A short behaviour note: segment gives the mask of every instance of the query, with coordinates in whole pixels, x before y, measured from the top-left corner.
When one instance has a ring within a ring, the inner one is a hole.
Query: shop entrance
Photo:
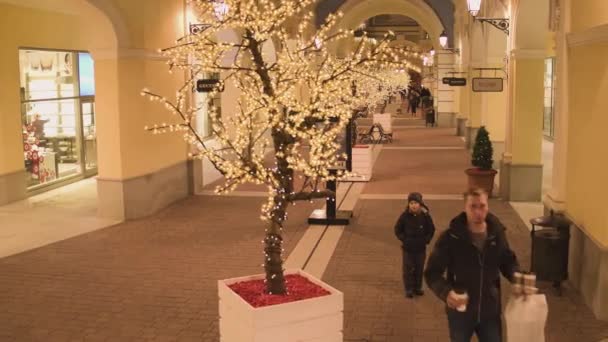
[[[23,145],[27,187],[30,193],[38,193],[97,174],[97,156],[94,75],[93,60],[88,52],[32,49],[19,49],[20,61]]]

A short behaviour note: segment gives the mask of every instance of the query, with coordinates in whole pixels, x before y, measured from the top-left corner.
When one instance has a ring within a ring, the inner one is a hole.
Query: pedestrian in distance
[[[435,227],[428,208],[423,201],[421,193],[414,192],[409,194],[407,200],[408,204],[405,210],[400,216],[394,227],[395,234],[402,243],[403,261],[402,268],[406,297],[412,298],[416,295],[421,297],[424,293],[422,289],[422,282],[424,267],[426,256],[426,246],[431,240],[435,231]]]

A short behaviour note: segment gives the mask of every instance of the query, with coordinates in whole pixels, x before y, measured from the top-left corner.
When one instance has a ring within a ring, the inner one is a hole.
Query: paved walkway
[[[410,342],[419,341],[430,342],[449,341],[443,304],[425,287],[426,295],[413,300],[405,298],[401,276],[401,248],[393,233],[393,224],[404,208],[405,200],[360,200],[356,209],[356,220],[345,231],[328,266],[324,280],[345,293],[345,341]],[[595,342],[608,335],[608,324],[596,320],[590,310],[582,304],[582,300],[575,291],[565,288],[563,297],[556,297],[550,288],[543,288],[547,294],[550,311],[547,335],[549,342],[584,341]],[[527,228],[508,203],[492,200],[490,204],[491,210],[498,215],[508,227],[508,237],[524,268],[529,267],[529,237]],[[426,202],[431,209],[438,230],[436,237],[447,225],[454,214],[462,210],[462,200],[430,200]],[[503,288],[508,288],[508,284],[504,283]]]
[[[210,341],[218,341],[217,318],[217,280],[262,272],[262,255],[261,242],[264,232],[263,223],[258,219],[260,206],[266,199],[259,198],[199,196],[186,199],[149,218],[131,221],[0,260],[0,341]],[[307,203],[290,208],[290,219],[285,229],[285,255],[289,254],[307,227],[306,220],[312,209],[320,207],[322,203],[312,204]]]
[[[18,253],[76,236],[119,223],[121,221],[97,217],[97,187],[94,177],[85,180],[43,193],[8,205],[0,206],[0,258]]]
[[[186,199],[148,218],[120,224],[19,254],[0,259],[0,341],[218,341],[216,280],[261,272],[263,223],[257,219],[263,198],[199,196]],[[433,128],[403,128],[395,131],[396,143],[380,150],[372,182],[368,183],[356,205],[354,222],[344,230],[322,278],[345,293],[345,341],[447,341],[446,324],[441,303],[430,293],[415,300],[407,300],[403,295],[400,273],[401,261],[399,245],[392,234],[392,226],[404,205],[405,193],[420,189],[427,198],[439,230],[444,228],[450,218],[461,209],[462,203],[458,196],[465,184],[461,172],[468,162],[462,149],[462,142],[453,136],[453,130]],[[574,291],[567,290],[561,299],[549,294],[550,316],[548,334],[550,342],[567,341],[593,342],[608,334],[608,323],[596,321]],[[509,226],[509,238],[524,264],[529,260],[527,228],[507,202],[491,201],[492,210]],[[290,209],[290,217],[285,232],[285,256],[290,253],[304,234],[307,215],[323,203],[300,204]]]

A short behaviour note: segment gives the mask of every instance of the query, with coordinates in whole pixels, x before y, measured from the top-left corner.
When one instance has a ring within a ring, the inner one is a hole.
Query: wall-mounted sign
[[[465,86],[466,84],[466,78],[449,78],[448,83],[448,85],[453,86]]]
[[[449,84],[449,80],[452,78],[449,77],[443,77],[442,80],[442,84]]]
[[[475,92],[503,92],[503,78],[472,78],[472,90]]]
[[[197,92],[210,92],[216,90],[219,92],[223,92],[223,87],[219,86],[220,81],[216,79],[199,79],[201,80],[197,80],[196,87]]]

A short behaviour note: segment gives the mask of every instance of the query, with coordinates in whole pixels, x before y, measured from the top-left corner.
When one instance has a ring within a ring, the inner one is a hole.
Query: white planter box
[[[390,113],[384,113],[382,114],[374,114],[373,117],[373,124],[377,124],[377,123],[381,125],[385,133],[392,133],[392,117]]]
[[[257,308],[253,307],[228,287],[228,285],[246,280],[264,279],[264,274],[249,276],[218,281],[220,328],[220,342],[343,342],[343,293],[301,270],[286,270],[285,274],[299,274],[329,291],[329,295],[300,301]]]
[[[352,176],[345,179],[348,181],[370,181],[372,174],[373,163],[372,156],[372,147],[369,145],[355,145],[352,149],[352,172],[357,174],[357,176]]]

